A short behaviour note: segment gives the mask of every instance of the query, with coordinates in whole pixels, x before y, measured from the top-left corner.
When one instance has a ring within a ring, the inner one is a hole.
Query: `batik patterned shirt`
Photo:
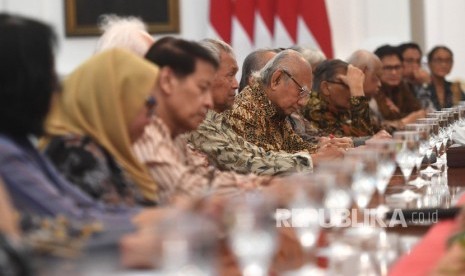
[[[157,183],[160,201],[161,204],[167,204],[173,196],[180,195],[191,197],[200,197],[205,196],[211,193],[228,194],[234,194],[242,192],[242,190],[256,187],[268,183],[271,178],[267,176],[243,175],[232,172],[223,172],[208,164],[208,160],[190,150],[184,136],[180,136],[175,139],[172,138],[168,128],[161,118],[155,117],[151,123],[146,127],[145,132],[142,138],[138,140],[134,147],[134,151],[137,157],[148,167],[151,174]]]
[[[0,133],[0,175],[15,207],[23,215],[30,215],[36,217],[49,217],[64,216],[70,221],[83,225],[90,222],[97,222],[102,223],[104,232],[99,235],[106,244],[119,240],[122,234],[131,232],[135,230],[131,222],[133,217],[140,212],[140,208],[136,206],[107,204],[91,197],[75,185],[68,182],[56,169],[49,159],[37,151],[35,147],[27,137],[10,136]],[[92,240],[99,244],[98,237]]]
[[[318,135],[323,136],[334,135],[338,137],[346,136],[357,137],[369,136],[373,135],[373,128],[371,124],[369,102],[368,98],[364,96],[350,97],[350,110],[337,113],[331,112],[328,107],[328,103],[318,92],[312,91],[308,102],[303,111],[303,117],[310,122],[314,129],[318,129]]]
[[[308,152],[302,152],[293,154],[285,152],[267,151],[264,149],[246,141],[234,131],[221,114],[211,110],[207,113],[207,117],[197,130],[189,134],[188,139],[191,144],[198,150],[206,154],[212,164],[222,170],[231,170],[242,174],[253,173],[260,175],[273,175],[285,173],[312,171],[312,161]]]
[[[448,81],[444,81],[444,88],[445,98],[443,103],[441,104],[438,98],[435,86],[431,84],[431,100],[436,110],[441,110],[441,108],[449,108],[456,105],[461,101],[465,100],[465,96],[463,92],[460,87],[460,83],[456,82],[457,83],[453,83]]]
[[[88,136],[72,135],[58,136],[51,139],[44,152],[50,159],[63,176],[70,182],[77,186],[86,193],[95,199],[100,200],[108,204],[121,204],[121,203],[133,205],[136,201],[140,202],[142,198],[136,187],[135,183],[131,181],[128,175],[122,170],[120,165],[116,161],[104,148],[99,145]]]
[[[378,106],[376,101],[373,97],[369,102],[370,110],[370,115],[371,123],[373,127],[373,131],[376,133],[379,131],[384,130],[390,133],[391,135],[394,131],[398,130],[402,130],[406,127],[405,126],[401,121],[402,120],[384,120],[381,114],[380,114]]]
[[[414,94],[413,88],[407,83],[403,81],[399,86],[393,89],[389,89],[387,86],[383,85],[378,93],[375,97],[380,113],[384,120],[399,120],[405,117],[411,113],[420,109],[421,109],[421,106]],[[395,109],[391,107],[393,104],[397,108]]]
[[[291,153],[306,151],[313,153],[317,150],[317,145],[306,142],[293,131],[292,127],[287,119],[287,116],[278,111],[278,108],[269,101],[261,84],[257,82],[251,86],[247,86],[236,98],[233,108],[223,113],[225,118],[235,132],[247,141],[268,151],[285,151]]]

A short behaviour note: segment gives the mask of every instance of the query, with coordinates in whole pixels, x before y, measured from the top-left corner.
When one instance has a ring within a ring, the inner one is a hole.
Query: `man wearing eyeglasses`
[[[380,47],[374,52],[380,59],[383,65],[381,78],[382,86],[379,94],[375,97],[380,112],[384,120],[400,120],[401,124],[400,128],[404,125],[415,121],[425,116],[425,112],[416,98],[412,89],[403,79],[403,73],[402,58],[397,48],[389,45],[385,45]]]
[[[403,76],[404,80],[408,83],[413,90],[415,95],[424,109],[434,110],[434,106],[431,100],[432,89],[431,84],[431,78],[429,74],[426,70],[422,68],[421,63],[422,53],[421,49],[419,45],[413,42],[407,42],[409,43],[404,43],[398,46],[399,53],[401,54],[403,61],[402,60],[403,70]]]
[[[365,95],[369,100],[371,127],[373,127],[373,131],[376,132],[375,137],[386,137],[381,133],[387,134],[386,132],[392,133],[394,131],[400,126],[400,122],[394,121],[383,120],[376,102],[375,97],[380,93],[382,69],[383,65],[379,58],[372,52],[360,49],[352,53],[347,62],[363,71],[365,78],[363,87]],[[383,133],[381,130],[387,131]]]
[[[319,154],[329,157],[340,157],[340,152],[333,148],[324,153],[318,149],[318,145],[308,143],[296,134],[286,118],[292,113],[301,109],[307,102],[312,82],[312,71],[311,66],[300,53],[292,50],[284,50],[271,59],[261,70],[253,74],[254,81],[252,85],[247,87],[238,95],[232,109],[223,113],[225,119],[236,133],[241,136],[247,141],[263,148],[268,151],[284,151],[292,153],[303,151]],[[327,143],[324,147],[330,148]]]
[[[224,101],[230,98],[224,96],[236,93],[238,85],[236,79],[229,76],[234,76],[238,69],[233,49],[223,41],[212,39],[204,39],[200,43],[210,51],[213,55],[218,57],[220,65],[212,85],[212,95],[218,95],[213,97],[213,108],[209,110],[203,123],[194,131],[190,133],[188,138],[190,143],[195,149],[208,156],[210,163],[222,170],[229,170],[244,174],[252,173],[260,175],[275,175],[287,173],[312,171],[313,167],[313,157],[307,152],[288,153],[283,151],[268,151],[254,144],[247,141],[233,130],[231,126],[223,117],[223,113],[232,108],[234,101]],[[252,72],[262,68],[270,58],[276,55],[278,51],[266,50],[258,50],[259,58],[251,59],[248,68],[256,68]],[[249,84],[244,80],[244,88]],[[245,79],[249,80],[250,73]],[[255,64],[257,62],[264,65]],[[262,55],[265,52],[267,56]]]
[[[310,154],[307,149],[299,152],[269,151],[246,140],[235,132],[229,122],[222,115],[233,106],[226,107],[222,102],[223,96],[213,97],[214,107],[207,114],[206,120],[195,131],[190,133],[189,141],[195,148],[208,156],[210,162],[222,170],[230,170],[242,173],[254,173],[260,175],[275,175],[296,172],[312,171],[313,163],[317,163],[319,155],[325,155],[325,149],[321,149],[318,153]],[[219,56],[220,66],[212,86],[212,93],[219,95],[228,95],[237,90],[237,81],[228,81],[230,73],[237,71],[237,66],[232,48],[224,42],[212,39],[206,39],[200,42],[215,55]],[[261,49],[256,51],[255,56],[246,68],[256,68],[252,72],[260,69],[280,51]],[[244,82],[244,88],[255,82],[249,73]],[[263,65],[254,64],[255,61]],[[256,58],[258,52],[260,57]],[[292,84],[291,88],[296,89]]]
[[[369,98],[364,95],[364,75],[361,70],[339,59],[323,61],[315,70],[314,75],[314,79],[313,90],[309,100],[303,111],[303,115],[311,124],[314,128],[318,129],[318,135],[323,136],[334,136],[338,137],[345,136],[356,137],[369,136],[373,135],[373,129],[371,125],[370,114],[368,103]]]

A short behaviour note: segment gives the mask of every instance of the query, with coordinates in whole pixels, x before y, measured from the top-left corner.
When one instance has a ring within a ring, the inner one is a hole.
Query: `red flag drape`
[[[271,35],[271,39],[268,47],[284,46],[290,42],[282,42],[275,32],[275,21],[278,17],[282,23],[289,38],[296,44],[304,44],[308,43],[307,39],[300,36],[299,33],[298,17],[302,20],[319,46],[329,59],[333,57],[333,49],[330,24],[326,6],[325,0],[210,0],[210,25],[221,39],[230,44],[232,43],[233,32],[240,30],[232,30],[232,18],[235,16],[245,32],[247,36],[252,44],[257,44],[256,37],[260,37],[259,29],[255,27],[257,20],[257,14],[259,15]],[[266,45],[258,43],[262,47],[267,47]],[[304,39],[307,41],[298,41],[298,39]],[[236,40],[235,43],[241,43]]]
[[[277,0],[276,14],[281,20],[287,32],[292,39],[294,43],[297,43],[297,26],[298,8],[299,0]]]
[[[300,5],[299,10],[302,17],[308,28],[312,33],[316,40],[319,44],[322,50],[328,58],[333,58],[333,49],[331,36],[331,32],[326,7],[325,0],[314,0],[310,1],[306,0],[300,0]]]
[[[232,23],[233,5],[231,0],[210,0],[210,22],[213,27],[217,33],[221,38],[223,40],[228,43],[231,43],[231,36],[232,32],[231,29]]]
[[[235,3],[234,10],[234,14],[235,16],[241,24],[245,31],[249,37],[251,42],[253,43],[254,39],[254,27],[255,19],[256,1],[254,0],[236,0]]]
[[[257,0],[257,7],[258,11],[266,25],[268,29],[271,34],[274,34],[274,23],[276,10],[276,1],[274,0]]]

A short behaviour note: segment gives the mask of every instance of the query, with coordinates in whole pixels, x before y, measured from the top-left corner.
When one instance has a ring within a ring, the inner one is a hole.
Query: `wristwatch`
[[[365,96],[352,96],[350,99],[350,101],[351,105],[355,105],[356,106],[361,104],[362,102],[367,101],[368,101],[368,98]]]

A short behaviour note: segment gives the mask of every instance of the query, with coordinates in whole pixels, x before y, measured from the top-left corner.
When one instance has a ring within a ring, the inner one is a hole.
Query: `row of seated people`
[[[313,92],[306,106],[299,112],[293,115],[291,121],[295,129],[302,137],[310,139],[314,136],[329,135],[360,137],[371,135],[383,128],[391,133],[396,130],[402,130],[405,125],[425,116],[428,111],[439,110],[457,105],[465,96],[458,83],[452,83],[445,79],[452,69],[453,61],[453,52],[445,46],[436,46],[427,55],[429,70],[431,74],[421,67],[422,51],[416,43],[405,43],[398,46],[384,45],[375,50],[374,54],[364,51],[357,51],[348,58],[347,62],[362,70],[365,78],[362,93],[357,92],[357,88],[350,86],[351,82],[355,82],[353,74],[337,61],[326,62],[324,55],[312,53],[307,55],[307,59],[314,67],[314,75]],[[359,103],[367,100],[369,108],[364,104]],[[330,94],[336,90],[338,97]]]
[[[229,45],[206,40],[203,44],[170,37],[148,42],[145,30],[132,29],[128,39],[116,30],[128,43],[96,54],[81,65],[60,85],[54,71],[54,49],[55,36],[50,27],[32,19],[4,14],[0,15],[0,35],[3,59],[8,66],[3,67],[0,81],[2,88],[0,134],[0,174],[15,207],[22,217],[64,217],[70,221],[86,224],[94,221],[100,223],[100,233],[92,237],[89,244],[121,239],[125,264],[131,266],[151,265],[153,256],[138,253],[153,245],[144,241],[145,234],[165,211],[172,208],[191,208],[196,198],[204,199],[210,195],[229,197],[264,186],[274,186],[286,182],[278,174],[300,171],[310,171],[320,155],[341,157],[341,150],[328,141],[318,149],[313,145],[299,152],[269,151],[252,144],[232,133],[219,133],[236,139],[229,145],[243,154],[231,165],[242,168],[242,173],[219,170],[207,165],[208,159],[188,148],[185,135],[198,127],[212,109],[221,112],[230,106],[231,98],[229,94],[237,88],[237,81],[228,82],[231,64],[218,62],[223,58],[230,58],[235,75],[237,65]],[[131,47],[135,40],[146,47],[145,58],[135,55]],[[64,233],[51,231],[49,242],[53,243],[62,239]],[[41,137],[38,145],[47,157],[39,152],[34,137]],[[123,233],[129,233],[140,230],[131,236],[121,238]],[[39,228],[49,225],[37,219]],[[352,146],[347,142],[340,142],[342,147]],[[146,262],[136,259],[142,257]]]
[[[2,98],[0,112],[0,174],[16,208],[23,215],[54,217],[62,215],[73,221],[99,221],[102,225],[104,234],[120,239],[122,233],[138,232],[122,240],[126,266],[150,266],[150,255],[136,254],[142,243],[138,238],[143,230],[155,224],[165,210],[172,208],[195,208],[198,198],[205,200],[209,194],[228,199],[250,190],[264,190],[275,196],[282,195],[282,190],[275,188],[291,189],[285,175],[297,172],[311,172],[321,159],[336,159],[343,156],[344,151],[369,139],[387,139],[391,136],[382,129],[382,123],[374,127],[367,93],[378,94],[381,60],[367,51],[356,51],[348,63],[338,60],[323,61],[312,72],[312,65],[298,52],[291,49],[267,51],[270,60],[260,61],[245,79],[246,85],[239,95],[234,96],[239,84],[235,78],[238,68],[232,48],[224,42],[208,39],[199,43],[171,37],[166,37],[154,42],[139,23],[112,18],[101,40],[111,38],[113,44],[101,43],[100,51],[80,66],[59,85],[54,70],[54,33],[47,25],[27,18],[2,14],[0,18],[0,41],[2,58],[5,62],[0,78]],[[312,132],[305,132],[304,139],[294,131],[288,116],[302,110],[309,122]],[[38,151],[30,135],[41,137],[39,146],[47,158]],[[134,25],[127,36],[122,35],[122,24],[126,25]],[[114,40],[115,33],[125,37],[122,41]],[[291,236],[289,244],[299,244]],[[334,116],[330,121],[321,116]]]

